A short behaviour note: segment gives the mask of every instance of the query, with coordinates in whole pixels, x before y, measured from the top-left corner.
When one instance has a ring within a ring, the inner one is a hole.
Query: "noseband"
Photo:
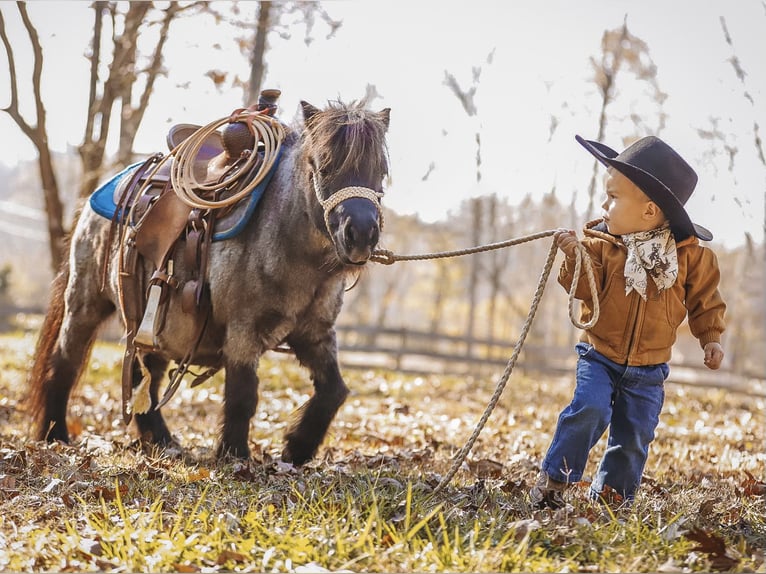
[[[323,199],[318,178],[316,172],[312,171],[311,176],[316,197],[324,211],[324,221],[328,232],[332,239],[332,232],[330,226],[329,218],[332,211],[345,200],[353,198],[362,198],[367,199],[373,203],[378,212],[380,230],[382,231],[384,222],[384,217],[380,201],[383,196],[383,192],[376,192],[370,188],[358,186],[351,186],[342,188],[335,192],[327,199]]]

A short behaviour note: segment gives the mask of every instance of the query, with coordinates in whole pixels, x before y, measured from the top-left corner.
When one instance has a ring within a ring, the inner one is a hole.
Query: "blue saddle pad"
[[[238,203],[236,209],[237,217],[230,217],[216,221],[212,241],[218,241],[229,239],[236,236],[244,229],[255,210],[278,165],[281,158],[281,148],[272,167],[255,189]],[[114,217],[117,207],[114,200],[115,190],[123,179],[131,176],[133,171],[139,167],[143,162],[137,162],[127,167],[113,176],[92,193],[89,200],[91,208],[98,214],[110,220]]]

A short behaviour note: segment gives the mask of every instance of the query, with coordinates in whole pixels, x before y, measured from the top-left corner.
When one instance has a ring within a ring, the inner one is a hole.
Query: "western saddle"
[[[172,127],[167,136],[167,144],[171,152],[168,157],[159,152],[151,156],[116,187],[114,194],[115,210],[110,231],[110,243],[117,237],[119,252],[118,288],[120,308],[126,328],[127,340],[122,369],[122,414],[127,425],[134,413],[146,413],[151,406],[149,391],[150,375],[144,364],[144,354],[157,350],[156,341],[164,326],[169,290],[181,290],[182,310],[194,319],[193,343],[183,358],[176,357],[177,367],[170,372],[170,381],[158,409],[172,397],[192,363],[208,322],[210,306],[206,277],[210,246],[216,225],[228,219],[228,225],[235,225],[246,216],[242,199],[232,204],[222,203],[221,209],[195,207],[184,201],[174,189],[173,163],[175,151],[192,137],[198,137],[191,170],[195,181],[232,183],[212,192],[204,192],[206,199],[217,201],[233,196],[261,174],[264,163],[263,142],[257,137],[252,125],[237,119],[243,111],[271,116],[276,112],[280,90],[263,90],[256,105],[233,112],[223,132],[203,130],[201,126],[181,123]],[[183,243],[182,254],[184,266],[192,274],[182,285],[174,275],[172,253],[179,242]],[[196,376],[191,386],[201,384],[222,367],[217,365]],[[142,374],[142,380],[133,394],[133,375],[136,360]],[[143,271],[147,266],[154,271],[147,282]],[[108,265],[104,265],[102,284],[105,284]]]

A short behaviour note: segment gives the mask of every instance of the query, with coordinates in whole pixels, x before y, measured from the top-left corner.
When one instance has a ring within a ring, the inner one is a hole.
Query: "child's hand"
[[[564,252],[567,257],[573,258],[575,255],[575,251],[578,240],[574,231],[566,229],[558,228],[554,234],[554,239],[560,250]]]
[[[723,347],[718,342],[710,342],[705,345],[704,350],[705,355],[704,358],[704,363],[710,370],[717,370],[721,365],[724,355]]]

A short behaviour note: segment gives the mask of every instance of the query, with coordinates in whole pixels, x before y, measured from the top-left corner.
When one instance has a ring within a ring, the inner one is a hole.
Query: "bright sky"
[[[291,121],[302,98],[320,106],[330,99],[356,100],[364,95],[366,84],[374,84],[380,96],[372,105],[392,108],[389,142],[393,175],[385,203],[400,213],[417,213],[425,220],[434,221],[459,208],[462,199],[495,192],[517,203],[528,194],[538,196],[555,188],[560,201],[585,209],[592,159],[574,140],[574,134],[596,137],[600,102],[590,66],[590,57],[600,58],[602,31],[619,27],[626,16],[630,31],[648,44],[650,56],[658,68],[658,85],[668,96],[663,108],[669,119],[660,134],[697,169],[701,180],[687,207],[692,219],[714,231],[717,240],[733,246],[742,242],[745,232],[763,242],[765,170],[755,151],[753,125],[757,121],[766,140],[766,4],[761,0],[642,0],[547,0],[536,2],[505,0],[465,2],[356,0],[325,2],[326,11],[344,23],[333,38],[326,39],[326,26],[317,23],[311,47],[304,46],[302,29],[296,29],[292,41],[272,37],[265,86],[282,89],[280,116]],[[189,19],[172,28],[167,58],[171,74],[157,84],[157,92],[136,143],[139,152],[161,151],[168,126],[182,121],[204,124],[224,116],[241,105],[241,89],[216,90],[205,74],[212,68],[247,77],[247,65],[233,42],[234,32],[209,20]],[[89,2],[29,2],[29,11],[40,32],[45,52],[45,93],[51,146],[58,151],[80,144],[87,100],[88,46],[93,29]],[[656,130],[658,110],[646,85],[628,75],[617,79],[619,92],[611,107],[604,143],[620,151],[624,139]],[[0,159],[10,164],[35,157],[33,149],[6,114],[0,114]],[[472,66],[484,67],[475,99],[479,116],[470,119],[444,82],[445,70],[454,74],[463,88],[470,87]],[[1,6],[19,58],[26,56],[23,29],[10,2]],[[700,138],[698,129],[710,129],[715,123],[729,145],[737,149],[732,171],[720,143]],[[747,73],[745,87],[735,75],[719,17],[724,16],[742,67]],[[483,148],[482,184],[476,185],[474,131],[480,129]],[[7,104],[8,77],[0,72],[0,106]],[[639,134],[629,117],[638,113],[647,127]],[[255,3],[240,3],[244,14],[255,13]],[[31,60],[21,62],[19,72],[30,73]],[[432,162],[436,165],[426,181],[422,180]],[[753,98],[754,105],[744,98],[745,88]],[[486,64],[487,55],[494,50],[492,64]],[[552,116],[558,124],[550,134]]]

